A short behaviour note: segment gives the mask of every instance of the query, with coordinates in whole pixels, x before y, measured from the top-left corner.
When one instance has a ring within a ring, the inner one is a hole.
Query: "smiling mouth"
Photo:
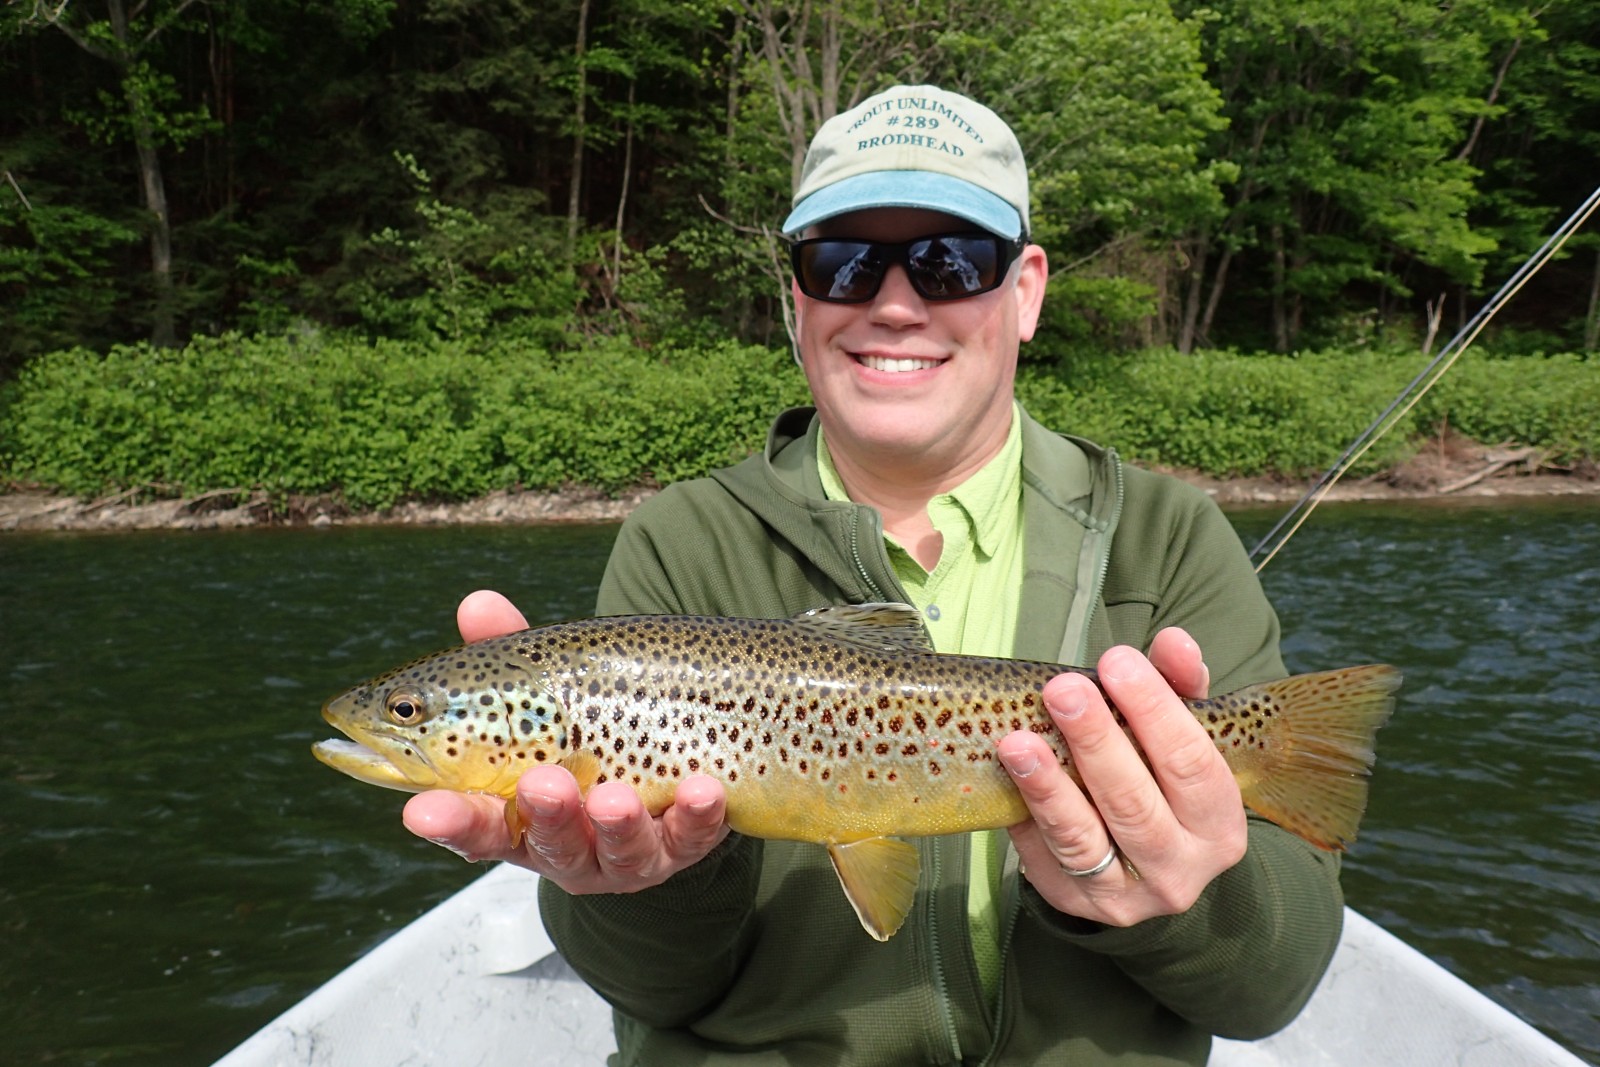
[[[933,369],[940,366],[940,361],[929,359],[903,358],[891,358],[872,355],[859,354],[855,357],[861,365],[874,370],[889,373],[907,373]]]

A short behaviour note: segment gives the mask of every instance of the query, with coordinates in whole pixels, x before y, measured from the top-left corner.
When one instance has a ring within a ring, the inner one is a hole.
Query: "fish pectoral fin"
[[[600,773],[600,762],[591,752],[584,750],[572,753],[558,763],[571,773],[576,780],[582,796],[586,797],[591,788],[595,785]]]
[[[523,833],[526,828],[520,816],[518,809],[516,796],[514,795],[504,800],[503,817],[510,836],[513,848],[520,847],[523,842]]]
[[[914,903],[920,872],[920,855],[915,846],[896,838],[878,837],[842,844],[828,844],[828,853],[846,896],[864,928],[878,941],[887,941],[901,927]]]

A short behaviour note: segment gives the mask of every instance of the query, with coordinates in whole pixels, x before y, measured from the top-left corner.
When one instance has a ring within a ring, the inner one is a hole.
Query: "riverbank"
[[[277,502],[260,490],[224,489],[184,498],[162,497],[150,486],[96,499],[68,497],[18,486],[0,494],[0,530],[103,530],[231,528],[268,525],[315,526],[388,524],[431,525],[540,524],[620,521],[657,490],[640,488],[614,496],[580,488],[555,492],[499,491],[473,500],[447,503],[409,502],[384,512],[353,511],[332,497],[293,497]],[[1536,448],[1485,445],[1456,438],[1425,449],[1403,465],[1373,476],[1338,482],[1326,497],[1333,501],[1385,501],[1415,499],[1562,496],[1600,496],[1600,464],[1590,462],[1570,470],[1546,467]],[[1216,478],[1196,471],[1166,471],[1207,491],[1223,507],[1290,505],[1299,499],[1311,482],[1279,478]]]

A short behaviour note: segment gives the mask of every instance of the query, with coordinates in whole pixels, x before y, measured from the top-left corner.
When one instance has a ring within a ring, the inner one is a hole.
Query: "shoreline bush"
[[[200,339],[181,349],[121,345],[105,355],[78,348],[38,357],[0,389],[0,478],[86,497],[146,486],[177,497],[230,488],[264,490],[274,496],[333,494],[355,509],[385,509],[407,499],[462,500],[498,489],[582,486],[610,492],[694,476],[760,449],[772,412],[808,401],[804,380],[786,351],[727,342],[703,347],[643,349],[623,338],[600,338],[584,350],[549,353],[524,341],[381,341],[315,332]],[[1276,474],[1300,476],[1326,468],[1424,365],[1415,352],[1319,352],[1287,356],[1149,351],[1020,368],[1017,389],[1023,404],[1045,424],[1114,446],[1130,460],[1226,476]],[[1497,360],[1471,353],[1360,464],[1358,474],[1396,463],[1442,423],[1477,439],[1537,445],[1559,463],[1600,455],[1600,377],[1593,362],[1572,354]]]

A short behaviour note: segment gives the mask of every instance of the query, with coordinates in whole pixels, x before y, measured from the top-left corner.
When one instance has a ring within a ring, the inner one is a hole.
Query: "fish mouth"
[[[327,766],[365,783],[408,792],[418,792],[427,787],[415,783],[385,756],[354,741],[339,739],[330,739],[313,743],[312,750],[314,757]]]
[[[322,709],[323,718],[349,739],[325,739],[312,745],[312,754],[322,763],[364,783],[407,792],[419,792],[434,785],[435,781],[419,782],[381,750],[387,747],[410,747],[403,740],[386,736],[380,732],[357,731],[348,725],[349,715],[341,713],[353,702],[349,693],[329,701]]]

